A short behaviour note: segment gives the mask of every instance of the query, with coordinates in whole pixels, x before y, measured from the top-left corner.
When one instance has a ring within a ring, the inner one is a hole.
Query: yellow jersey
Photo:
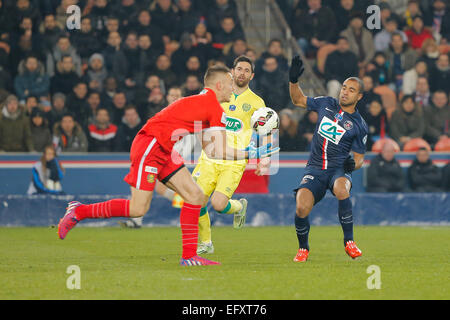
[[[256,110],[265,106],[264,100],[257,95],[249,88],[239,95],[233,93],[230,102],[224,103],[221,104],[226,114],[226,124],[227,142],[228,146],[238,149],[245,149],[251,141],[253,131],[251,127],[251,117]],[[209,159],[203,151],[200,158],[220,163],[246,164],[248,160],[240,160],[236,161],[232,160],[217,160]]]

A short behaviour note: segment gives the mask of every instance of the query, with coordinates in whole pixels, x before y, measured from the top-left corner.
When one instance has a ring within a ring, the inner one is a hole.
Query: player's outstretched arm
[[[233,148],[228,146],[226,142],[226,130],[212,130],[203,135],[202,144],[203,149],[208,157],[212,159],[227,160],[240,160],[254,158],[261,158],[269,156],[274,153],[278,152],[280,148],[272,148],[271,144],[265,145],[258,148],[250,146],[243,150]]]
[[[293,104],[300,107],[307,108],[307,98],[298,84],[299,77],[303,74],[304,70],[303,62],[299,56],[293,57],[289,71],[289,86],[290,96]]]

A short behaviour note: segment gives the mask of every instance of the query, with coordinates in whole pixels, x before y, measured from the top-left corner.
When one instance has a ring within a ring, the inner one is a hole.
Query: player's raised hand
[[[269,143],[265,145],[258,148],[251,144],[244,150],[248,152],[248,158],[251,159],[256,159],[268,157],[273,154],[279,152],[280,148],[279,147],[273,148],[271,143]]]
[[[291,65],[289,71],[289,81],[292,83],[297,83],[300,76],[303,74],[304,70],[303,62],[300,56],[297,55],[292,58],[292,60]]]

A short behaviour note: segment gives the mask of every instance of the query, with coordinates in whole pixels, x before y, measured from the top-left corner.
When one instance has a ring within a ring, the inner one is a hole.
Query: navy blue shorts
[[[324,170],[310,167],[306,167],[303,177],[298,188],[294,190],[296,196],[298,190],[303,188],[307,188],[313,193],[316,205],[324,197],[328,188],[334,195],[333,190],[334,182],[341,177],[345,177],[352,183],[351,173],[345,173],[343,168],[329,169]]]

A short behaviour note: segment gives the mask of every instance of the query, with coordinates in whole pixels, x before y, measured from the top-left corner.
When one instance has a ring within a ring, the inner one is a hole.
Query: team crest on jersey
[[[236,105],[230,105],[229,108],[230,111],[235,111],[236,109]]]
[[[155,178],[154,174],[148,174],[147,177],[147,181],[150,185],[151,184],[155,182]]]
[[[344,122],[344,128],[347,130],[351,130],[353,127],[353,123],[351,121],[347,120]]]
[[[247,103],[244,103],[242,106],[243,111],[246,112],[250,111],[251,107],[251,105]]]
[[[304,184],[308,182],[308,179],[313,180],[314,178],[314,176],[309,175],[305,175],[302,179],[301,183],[299,184]]]
[[[343,118],[342,114],[338,113],[334,115],[334,117],[336,121],[342,121],[343,119]]]
[[[335,144],[338,145],[346,130],[340,126],[337,122],[332,121],[332,120],[325,116],[324,118],[323,116],[321,123],[320,122],[318,133],[324,138],[328,141],[330,141]]]

